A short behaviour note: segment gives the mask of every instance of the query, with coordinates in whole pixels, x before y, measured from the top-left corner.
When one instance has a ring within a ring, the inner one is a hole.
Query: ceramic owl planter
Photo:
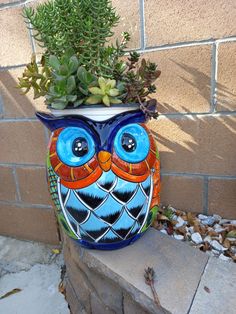
[[[88,115],[88,109],[77,110],[78,114],[68,110],[63,111],[64,116],[57,116],[37,112],[37,116],[52,132],[48,148],[47,165],[49,190],[56,207],[57,217],[67,234],[84,246],[97,249],[116,249],[127,245],[138,239],[149,227],[156,215],[159,203],[160,180],[159,161],[158,153],[155,142],[145,123],[146,121],[145,114],[139,109],[132,109],[127,111],[127,107],[116,109],[106,109],[106,113],[93,111],[94,116]]]

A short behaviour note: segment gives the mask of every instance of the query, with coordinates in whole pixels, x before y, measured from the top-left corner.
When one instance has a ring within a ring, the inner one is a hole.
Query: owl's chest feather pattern
[[[135,234],[141,232],[143,226],[146,222],[150,206],[150,201],[152,197],[153,184],[151,175],[143,183],[136,183],[128,182],[118,177],[111,171],[103,173],[99,180],[88,187],[82,189],[74,190],[67,188],[61,184],[60,179],[58,179],[58,187],[60,203],[64,214],[73,231],[78,238],[89,242],[106,243],[116,242],[131,238]]]

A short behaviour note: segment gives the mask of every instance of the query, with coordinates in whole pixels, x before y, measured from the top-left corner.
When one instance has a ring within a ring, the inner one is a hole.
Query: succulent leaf
[[[113,104],[121,104],[122,102],[120,99],[113,97],[108,98],[110,99],[110,103]]]
[[[90,90],[89,91],[94,95],[105,95],[105,91],[104,93],[100,88],[96,87],[92,87],[88,89]]]
[[[101,77],[98,78],[98,83],[100,87],[100,89],[101,89],[104,94],[106,90],[106,82],[105,78]]]
[[[86,100],[86,104],[97,104],[101,103],[102,99],[102,96],[100,95],[93,95],[91,96]]]
[[[113,88],[108,91],[108,95],[114,97],[119,95],[120,93],[120,92],[117,88]]]
[[[108,95],[105,95],[102,99],[103,103],[107,106],[110,106],[110,99]]]
[[[57,71],[59,71],[60,67],[60,63],[58,59],[55,55],[50,55],[49,60],[49,65],[54,69]]]

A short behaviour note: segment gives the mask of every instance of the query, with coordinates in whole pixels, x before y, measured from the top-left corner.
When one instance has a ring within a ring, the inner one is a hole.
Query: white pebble
[[[160,232],[164,234],[168,234],[166,230],[164,229],[160,230]]]
[[[178,217],[175,213],[172,217],[172,220],[177,221]]]
[[[212,252],[214,256],[219,256],[220,254],[221,253],[217,250],[212,249],[212,251],[210,252]]]
[[[221,220],[223,218],[219,215],[215,214],[213,214],[214,219],[215,217],[215,221],[217,221],[217,222]]]
[[[174,237],[176,240],[183,240],[184,238],[184,236],[183,235],[175,234]]]
[[[196,232],[192,234],[191,237],[192,241],[197,244],[198,244],[202,243],[202,239],[201,235],[197,232]]]
[[[207,225],[212,226],[215,222],[215,218],[213,217],[209,217],[205,219],[204,219],[201,221],[203,225]]]
[[[231,249],[232,252],[235,256],[236,252],[236,246],[232,246]]]
[[[192,235],[194,232],[194,227],[192,226],[188,228],[188,230]]]
[[[199,214],[198,217],[200,220],[207,219],[208,217],[208,216],[201,214]]]
[[[213,239],[209,236],[207,236],[204,238],[204,242],[209,242],[209,244],[212,240]]]
[[[210,244],[212,247],[214,249],[221,252],[225,250],[227,250],[227,248],[224,248],[218,241],[214,240],[213,239],[210,243]]]
[[[235,238],[227,237],[227,238],[230,242],[234,242],[236,239]]]
[[[178,217],[177,220],[178,223],[174,226],[177,228],[179,228],[186,224],[186,220],[185,222],[181,217]]]
[[[215,228],[215,232],[219,233],[225,231],[225,228],[224,228],[220,226],[221,227]]]
[[[228,219],[221,219],[219,222],[219,224],[222,224],[220,225],[230,223],[230,220]]]

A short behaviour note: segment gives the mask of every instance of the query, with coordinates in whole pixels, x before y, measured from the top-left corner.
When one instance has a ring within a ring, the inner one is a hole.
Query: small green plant
[[[107,80],[102,77],[101,76],[98,80],[99,87],[90,87],[89,90],[90,91],[92,95],[86,100],[86,104],[97,104],[102,103],[106,105],[106,106],[110,106],[110,104],[119,104],[123,102],[120,99],[116,98],[120,93],[119,89],[115,88],[116,86],[116,81],[114,80],[107,79]]]
[[[31,89],[33,89],[34,94],[34,98],[38,98],[47,94],[49,87],[51,79],[51,72],[49,68],[45,65],[45,59],[43,56],[42,58],[39,65],[36,63],[36,59],[35,54],[33,54],[31,60],[31,61],[26,67],[23,73],[21,78],[19,78],[19,82],[18,87],[22,89],[22,93],[25,94]]]
[[[18,87],[26,93],[33,88],[35,98],[44,96],[49,107],[56,109],[64,109],[70,107],[77,107],[81,105],[102,104],[109,106],[113,104],[118,104],[132,102],[139,103],[145,112],[143,103],[150,99],[149,95],[156,92],[155,80],[159,77],[160,72],[155,63],[141,59],[137,52],[131,52],[127,58],[125,55],[130,36],[127,32],[122,33],[121,41],[116,40],[115,43],[109,43],[109,39],[113,36],[113,28],[119,23],[119,18],[111,4],[111,0],[50,0],[46,3],[41,4],[35,9],[25,7],[23,14],[29,27],[33,29],[34,37],[45,50],[41,61],[37,63],[34,55],[19,81]],[[154,100],[151,101],[150,106],[154,106]]]

